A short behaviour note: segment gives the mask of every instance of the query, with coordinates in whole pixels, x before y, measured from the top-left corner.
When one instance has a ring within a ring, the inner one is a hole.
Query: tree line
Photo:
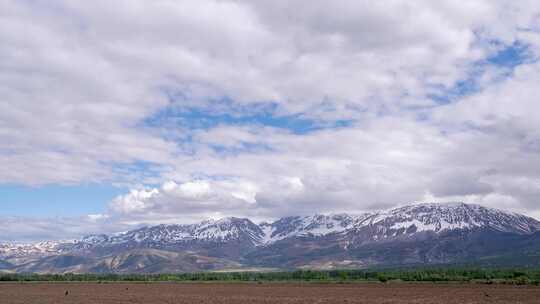
[[[344,282],[387,282],[392,281],[415,282],[476,282],[485,283],[540,284],[540,270],[522,269],[476,269],[454,268],[442,268],[440,269],[415,269],[393,270],[304,270],[269,272],[207,272],[163,274],[116,274],[112,273],[96,274],[80,274],[68,273],[60,274],[8,273],[0,274],[0,281],[17,282],[208,282],[212,281],[221,282],[333,282],[337,283]]]

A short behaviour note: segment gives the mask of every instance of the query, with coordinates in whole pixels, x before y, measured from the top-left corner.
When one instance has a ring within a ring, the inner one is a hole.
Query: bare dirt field
[[[214,304],[227,303],[365,303],[540,303],[540,288],[532,286],[437,284],[378,284],[374,283],[346,284],[226,284],[213,283],[209,284],[189,284],[161,283],[146,284],[112,283],[103,284],[83,283],[62,284],[58,283],[8,283],[0,285],[0,304],[22,303],[51,304],[55,303],[90,304],[143,303],[147,304],[162,303],[170,304],[183,303],[210,303]]]

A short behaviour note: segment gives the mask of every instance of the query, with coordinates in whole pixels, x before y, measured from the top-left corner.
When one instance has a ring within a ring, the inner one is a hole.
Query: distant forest
[[[209,272],[165,274],[33,274],[16,274],[8,273],[0,274],[0,281],[9,282],[97,282],[101,283],[112,282],[257,282],[261,283],[268,282],[314,282],[327,283],[368,282],[463,282],[491,284],[495,283],[504,284],[533,284],[538,285],[540,281],[540,270],[522,269],[478,269],[452,268],[448,269],[362,270],[333,270],[325,271],[303,270],[284,272]]]

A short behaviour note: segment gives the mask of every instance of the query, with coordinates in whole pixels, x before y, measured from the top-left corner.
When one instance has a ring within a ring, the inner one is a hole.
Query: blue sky
[[[2,198],[2,207],[0,214],[6,216],[35,216],[44,217],[67,216],[80,216],[80,215],[101,213],[105,212],[107,204],[115,197],[126,192],[125,188],[117,187],[105,184],[94,184],[69,186],[63,185],[42,185],[38,186],[8,185],[5,184],[0,186],[0,191]]]
[[[424,1],[369,4],[346,1],[314,1],[309,8],[293,3],[261,3],[207,0],[194,2],[132,0],[125,2],[55,3],[54,8],[42,1],[8,1],[0,4],[4,26],[0,30],[0,201],[0,221],[16,217],[34,227],[39,217],[40,238],[78,237],[80,232],[115,232],[146,224],[197,221],[208,217],[245,216],[263,220],[294,214],[373,211],[412,202],[464,201],[540,216],[540,156],[535,148],[540,140],[537,100],[540,77],[540,6],[534,2],[494,1]],[[18,231],[10,224],[0,229],[0,238],[33,240],[32,230]],[[78,223],[76,229],[59,229],[65,221]]]

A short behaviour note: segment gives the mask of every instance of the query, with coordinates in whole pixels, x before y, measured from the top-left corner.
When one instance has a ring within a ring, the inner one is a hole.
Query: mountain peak
[[[463,202],[451,202],[449,203],[416,203],[382,211],[352,215],[344,213],[332,214],[316,214],[309,216],[292,216],[284,217],[273,222],[264,222],[257,225],[247,218],[235,217],[227,217],[219,219],[211,219],[192,224],[164,224],[141,228],[111,235],[100,234],[87,236],[78,241],[71,242],[46,242],[23,245],[0,244],[0,257],[8,255],[41,254],[53,252],[59,248],[91,249],[97,246],[140,246],[155,247],[197,243],[206,244],[236,242],[246,242],[254,246],[265,246],[288,239],[301,238],[316,238],[336,234],[343,235],[363,233],[370,236],[370,240],[387,239],[403,236],[411,236],[417,233],[440,233],[457,229],[466,230],[485,229],[504,233],[529,234],[540,230],[540,222],[532,218],[520,214]]]
[[[345,260],[355,260],[354,265],[366,265],[372,263],[395,263],[401,259],[401,263],[444,263],[474,256],[493,255],[493,248],[507,249],[507,242],[514,242],[515,251],[522,252],[527,244],[537,239],[540,244],[540,222],[527,216],[479,205],[454,202],[450,203],[418,203],[381,211],[354,215],[346,214],[316,214],[308,216],[288,216],[269,223],[254,224],[249,218],[231,217],[207,220],[192,224],[162,224],[109,235],[101,234],[88,236],[73,242],[45,242],[33,244],[0,244],[0,261],[18,271],[47,271],[52,268],[62,271],[77,271],[81,269],[96,271],[109,262],[112,255],[121,257],[127,252],[143,250],[159,253],[158,261],[190,256],[189,261],[209,261],[224,258],[223,262],[230,265],[247,262],[248,264],[281,267],[285,265],[304,265],[312,260],[327,263],[328,259],[336,259],[339,266]],[[58,268],[54,265],[64,265],[68,268]],[[471,235],[465,238],[459,237],[464,235]],[[207,256],[200,259],[195,256]]]
[[[472,229],[479,228],[496,230],[501,232],[524,233],[531,233],[540,229],[540,222],[532,218],[517,213],[504,211],[499,209],[486,207],[475,204],[468,204],[461,202],[452,202],[448,203],[424,203],[414,204],[396,208],[378,213],[373,222],[383,222],[387,225],[394,223],[390,228],[406,228],[414,226],[416,227],[415,231],[431,231],[438,232],[446,230],[461,229]]]

